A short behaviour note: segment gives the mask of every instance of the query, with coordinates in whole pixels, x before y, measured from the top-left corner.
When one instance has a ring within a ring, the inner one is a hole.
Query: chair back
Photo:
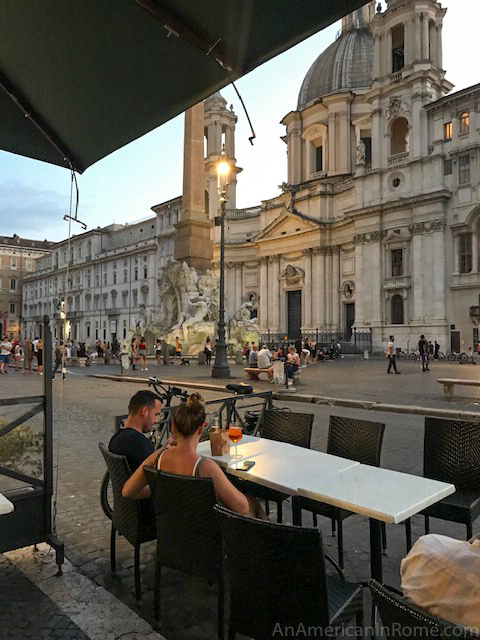
[[[375,466],[380,466],[380,462],[385,424],[352,418],[331,415],[330,418],[327,449],[327,453],[356,461],[360,463]]]
[[[480,423],[425,417],[424,449],[424,476],[429,478],[454,484],[457,490],[464,491],[480,491]]]
[[[157,560],[160,565],[172,568],[183,572],[210,580],[218,581],[222,565],[222,547],[220,531],[213,508],[217,501],[213,479],[167,473],[148,467],[143,468],[151,489],[155,512],[157,531]]]
[[[122,496],[122,490],[125,483],[131,476],[131,472],[125,456],[118,455],[111,452],[107,449],[103,443],[99,443],[99,448],[104,458],[111,480],[113,495],[113,507],[112,526],[134,546],[139,540],[140,514],[140,506],[137,501]]]
[[[379,611],[382,622],[382,627],[387,640],[401,638],[425,638],[435,640],[450,640],[454,638],[462,638],[466,640],[479,640],[478,636],[464,628],[436,617],[411,604],[408,600],[375,581],[371,579],[369,586],[373,601]]]
[[[306,448],[310,448],[311,444],[311,437],[314,415],[287,411],[280,411],[273,409],[265,409],[261,417],[261,423],[258,429],[262,437]]]
[[[305,628],[313,627],[325,628],[329,622],[326,576],[321,534],[319,530],[280,524],[240,516],[218,504],[215,509],[219,522],[225,547],[231,592],[230,604],[231,618],[230,629],[253,638],[271,638],[281,634],[288,625],[296,629],[302,624]]]

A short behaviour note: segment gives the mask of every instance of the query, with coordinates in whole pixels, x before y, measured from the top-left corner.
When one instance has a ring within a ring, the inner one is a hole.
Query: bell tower
[[[372,169],[383,169],[427,155],[427,125],[424,105],[439,99],[449,92],[453,86],[445,78],[445,72],[442,67],[442,25],[446,11],[437,0],[387,0],[387,8],[385,12],[378,11],[370,24],[374,40],[374,54],[373,83],[368,98],[372,105],[372,138],[373,142]]]
[[[217,167],[223,147],[224,148],[227,162],[230,166],[230,172],[226,206],[227,210],[236,208],[236,192],[237,174],[243,170],[236,166],[235,153],[235,129],[237,118],[232,106],[227,109],[227,102],[218,91],[204,101],[205,166],[206,213],[212,224],[214,219],[218,214],[219,201]]]

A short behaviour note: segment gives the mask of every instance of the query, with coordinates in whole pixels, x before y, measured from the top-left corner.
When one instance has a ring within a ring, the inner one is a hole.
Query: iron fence
[[[372,351],[372,330],[358,330],[354,329],[350,332],[328,331],[322,331],[317,329],[308,331],[302,333],[302,338],[308,340],[312,340],[316,343],[317,347],[329,347],[333,341],[340,343],[342,352],[348,354],[360,354],[367,350],[371,355]],[[271,348],[282,342],[286,333],[280,332],[267,331],[260,334],[263,341]]]

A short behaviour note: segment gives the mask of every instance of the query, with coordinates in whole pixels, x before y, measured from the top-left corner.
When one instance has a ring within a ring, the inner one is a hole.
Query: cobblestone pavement
[[[112,576],[109,566],[109,523],[99,505],[99,485],[104,472],[104,463],[98,450],[98,441],[108,442],[111,435],[114,415],[124,413],[130,396],[143,386],[85,377],[84,370],[74,369],[64,382],[58,377],[54,384],[56,441],[55,452],[61,452],[58,474],[57,519],[58,535],[65,542],[68,559],[90,578],[105,587],[148,621],[152,620],[154,543],[142,545],[142,579],[145,594],[140,607],[134,601],[133,552],[129,545],[120,539],[117,549],[117,572]],[[446,401],[435,378],[439,376],[472,377],[480,375],[480,367],[436,362],[431,373],[423,373],[409,361],[400,364],[403,376],[386,376],[384,360],[345,359],[340,362],[320,363],[302,371],[304,388],[323,395],[374,399],[385,402],[475,409],[478,399],[462,398]],[[313,412],[315,416],[311,447],[325,451],[329,414],[356,416],[386,423],[382,460],[383,467],[416,474],[421,474],[423,453],[423,418],[419,416],[372,412],[319,405],[303,405],[293,402],[288,405],[297,411]],[[207,584],[166,569],[162,579],[163,625],[160,632],[169,640],[209,640],[215,636],[216,596],[214,589]],[[368,524],[364,518],[352,515],[344,524],[346,574],[349,579],[364,580],[369,577],[369,547]],[[387,583],[399,586],[399,563],[405,552],[405,534],[403,525],[387,526],[388,551],[384,559],[384,578]],[[1,378],[0,396],[30,395],[40,391],[41,378],[13,373]],[[149,365],[149,374],[174,380],[212,381],[207,367],[168,367],[168,377],[163,368]],[[431,526],[432,531],[464,539],[464,526],[434,520]],[[329,521],[319,518],[327,551],[336,558],[336,539],[331,537]],[[413,537],[423,534],[423,519],[419,516],[413,518]],[[100,366],[93,368],[114,373],[118,366]],[[254,385],[259,390],[273,388],[267,382]],[[217,392],[204,392],[205,398],[219,397]],[[285,518],[288,522],[291,516],[287,502]],[[243,378],[240,366],[233,373]],[[307,515],[303,524],[310,524]]]
[[[53,638],[63,640],[88,640],[88,638],[75,623],[66,615],[37,587],[32,584],[6,557],[0,554],[0,605],[1,617],[0,640],[19,640],[19,638],[32,638],[36,640],[42,638]]]

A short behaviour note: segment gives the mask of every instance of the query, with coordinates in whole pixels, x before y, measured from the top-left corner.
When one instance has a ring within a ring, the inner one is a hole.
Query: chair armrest
[[[339,575],[341,579],[346,580],[345,576],[343,571],[337,562],[331,557],[327,554],[324,553],[324,558],[332,565]]]

